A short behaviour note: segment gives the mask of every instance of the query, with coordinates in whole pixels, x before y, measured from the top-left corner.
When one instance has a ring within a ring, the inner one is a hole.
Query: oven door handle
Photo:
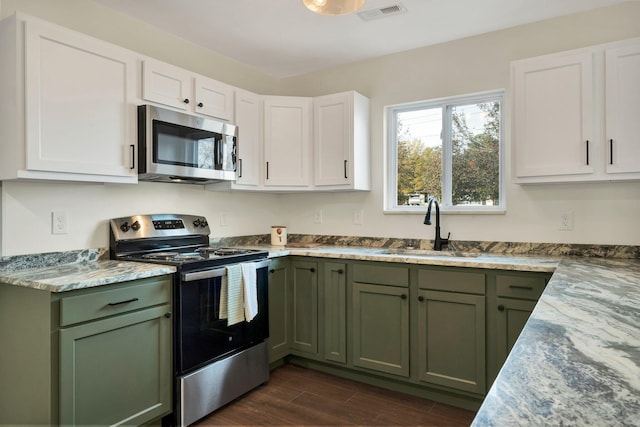
[[[181,278],[182,282],[186,282],[214,278],[226,276],[226,268],[224,267],[214,269],[195,272],[183,273],[181,274]],[[270,259],[264,259],[253,263],[256,269],[268,267],[271,261]]]

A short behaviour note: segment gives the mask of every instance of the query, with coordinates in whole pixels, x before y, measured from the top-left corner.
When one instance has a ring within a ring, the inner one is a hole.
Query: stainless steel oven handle
[[[195,272],[185,273],[181,273],[181,278],[182,282],[185,282],[213,278],[222,277],[226,275],[226,271],[225,267]],[[268,267],[271,261],[270,259],[260,260],[261,261],[254,262],[256,269],[261,268]]]

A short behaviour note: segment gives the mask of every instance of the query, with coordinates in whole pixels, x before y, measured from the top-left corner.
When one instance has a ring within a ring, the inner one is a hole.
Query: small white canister
[[[287,243],[287,230],[286,226],[271,226],[271,245],[276,246],[285,246]]]

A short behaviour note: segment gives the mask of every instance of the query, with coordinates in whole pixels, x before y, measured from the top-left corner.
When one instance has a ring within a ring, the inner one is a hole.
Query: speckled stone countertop
[[[173,273],[176,271],[175,267],[156,264],[151,264],[135,262],[126,262],[107,260],[95,260],[97,261],[80,262],[32,268],[27,268],[10,271],[0,271],[0,282],[12,285],[33,288],[53,292],[60,292],[105,285]]]
[[[472,426],[540,426],[553,425],[640,426],[640,260],[576,258],[562,260],[551,279],[482,405],[473,422]]]
[[[372,248],[341,246],[320,246],[309,248],[291,248],[279,246],[254,246],[254,248],[268,249],[270,257],[291,256],[326,257],[326,258],[392,262],[412,264],[450,266],[523,271],[554,272],[560,260],[560,257],[550,257],[519,255],[479,253],[450,251],[440,251],[413,249],[389,248]]]

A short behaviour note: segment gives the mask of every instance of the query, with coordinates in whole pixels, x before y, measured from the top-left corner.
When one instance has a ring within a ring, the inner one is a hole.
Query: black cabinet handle
[[[238,159],[238,164],[239,168],[238,166],[239,173],[238,177],[241,178],[242,176],[242,159]]]
[[[131,150],[131,164],[130,169],[135,169],[135,145],[131,144],[130,146]]]
[[[266,165],[266,178],[268,181],[269,177],[269,163],[267,160]]]
[[[342,269],[338,269],[337,272],[339,274],[343,274],[344,271]]]
[[[203,107],[203,103],[201,102],[200,102],[196,105],[201,108]]]
[[[133,298],[128,300],[112,303],[108,303],[109,306],[115,306],[129,303],[134,302],[139,300],[139,298]]]
[[[529,286],[523,286],[513,285],[509,285],[509,288],[513,289],[528,290],[533,290],[533,287]]]
[[[182,101],[184,102],[182,103],[189,104],[189,102],[190,102],[188,98],[186,98]]]
[[[173,315],[169,312],[168,312],[164,314],[165,319],[166,318],[169,318]]]
[[[347,179],[348,179],[347,170],[348,160],[344,160],[344,178]]]
[[[589,140],[586,140],[586,165],[589,165]]]
[[[496,308],[500,311],[504,311],[505,309],[506,308],[502,305],[500,305]]]
[[[407,295],[405,294],[401,294],[400,297],[401,299],[405,300],[407,299]]]
[[[309,269],[311,273],[313,273],[317,270],[315,268],[311,268]]]
[[[419,296],[418,299],[420,302],[424,301],[424,297],[423,296]]]
[[[610,139],[610,165],[613,165],[613,139]]]
[[[270,269],[269,272],[269,273],[273,273],[276,271],[274,269]]]

